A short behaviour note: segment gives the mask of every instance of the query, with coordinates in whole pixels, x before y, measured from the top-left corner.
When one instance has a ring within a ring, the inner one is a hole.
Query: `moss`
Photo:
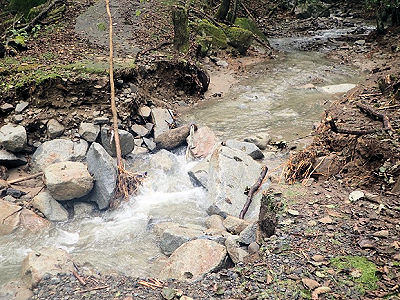
[[[109,67],[107,62],[81,61],[75,63],[63,66],[61,67],[67,70],[71,70],[79,73],[100,74],[108,74],[108,69]]]
[[[99,31],[105,31],[106,29],[106,25],[103,23],[99,23],[98,22],[97,27]]]
[[[353,269],[358,272],[358,276],[354,277],[352,275],[352,279],[356,284],[357,288],[361,294],[364,294],[366,290],[375,290],[377,287],[378,278],[376,275],[377,268],[375,264],[364,257],[356,256],[339,256],[331,259],[331,265],[340,271],[347,269]]]
[[[209,37],[198,37],[196,41],[199,47],[199,53],[201,57],[205,57],[211,49],[212,47],[212,39]]]
[[[253,37],[252,33],[248,30],[237,27],[234,27],[224,26],[224,31],[228,39],[228,44],[232,46],[238,50],[241,55],[245,54],[251,45],[253,41]]]
[[[227,37],[223,29],[216,26],[210,23],[209,21],[205,20],[201,20],[196,23],[193,24],[195,30],[200,36],[205,37],[210,37],[212,41],[212,44],[213,48],[222,49],[226,49],[228,46],[227,41]]]
[[[237,18],[235,21],[235,25],[239,26],[240,28],[245,29],[250,31],[257,36],[263,40],[267,41],[267,38],[261,31],[257,26],[255,22],[247,18]]]
[[[41,5],[36,6],[30,9],[28,13],[26,18],[29,20],[31,20],[37,16],[42,10],[45,6],[45,4],[41,4]]]

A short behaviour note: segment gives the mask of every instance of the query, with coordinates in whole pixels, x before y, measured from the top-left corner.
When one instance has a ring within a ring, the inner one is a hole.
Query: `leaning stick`
[[[243,208],[240,213],[239,217],[240,219],[244,219],[244,217],[247,212],[252,201],[254,195],[258,190],[262,183],[268,171],[268,167],[266,166],[265,165],[262,169],[261,173],[257,181],[250,189],[248,193],[247,199]]]
[[[24,177],[19,178],[12,180],[6,182],[11,185],[12,184],[14,184],[25,181],[36,178],[39,176],[43,175],[43,172],[40,172],[38,173]]]

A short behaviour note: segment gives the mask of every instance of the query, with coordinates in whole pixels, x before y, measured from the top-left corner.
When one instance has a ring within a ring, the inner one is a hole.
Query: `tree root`
[[[391,125],[389,117],[386,114],[382,113],[381,113],[370,107],[366,105],[361,103],[357,103],[356,106],[363,112],[370,116],[379,120],[383,122],[384,128],[386,130],[393,130]]]

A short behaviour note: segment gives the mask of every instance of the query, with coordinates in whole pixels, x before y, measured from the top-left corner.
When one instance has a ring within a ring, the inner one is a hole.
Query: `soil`
[[[330,52],[330,57],[344,64],[350,63],[362,67],[368,74],[366,81],[333,104],[325,113],[325,117],[314,133],[314,140],[305,150],[293,153],[287,165],[286,178],[294,184],[288,185],[273,177],[273,186],[269,192],[281,205],[275,235],[262,241],[261,250],[233,268],[206,275],[203,279],[195,283],[167,281],[164,288],[151,289],[138,283],[149,278],[132,278],[116,274],[102,274],[82,268],[77,270],[88,285],[83,286],[73,275],[62,274],[44,279],[34,291],[33,299],[131,299],[169,299],[165,293],[172,292],[178,300],[183,295],[199,299],[400,299],[400,229],[399,225],[400,211],[399,123],[400,63],[398,45],[399,31],[393,27],[384,37],[369,36],[362,46],[355,44],[356,39],[347,40]],[[165,63],[166,52],[152,52],[142,58],[142,67],[136,73],[121,71],[120,77],[125,85],[131,83],[141,87],[134,104],[126,109],[134,111],[140,103],[149,103],[176,108],[199,101],[202,97],[202,86],[196,82],[198,67],[178,61]],[[48,81],[45,90],[50,87],[59,92],[69,88],[67,101],[43,109],[37,104],[37,111],[25,125],[32,130],[31,140],[40,139],[42,120],[52,117],[64,117],[71,130],[82,119],[92,118],[95,110],[107,115],[107,95],[100,90],[108,88],[104,73],[82,81],[81,77],[67,80],[63,77]],[[136,34],[125,32],[117,26],[117,35],[121,42],[117,47],[118,56],[133,56],[141,49],[146,49],[171,38],[167,18],[159,18],[161,10],[169,11],[157,1],[153,0],[144,4],[136,3],[128,9],[127,1],[121,1],[115,23],[129,19],[128,27],[134,29]],[[71,22],[63,22],[63,26],[30,42],[28,51],[17,57],[32,56],[35,64],[48,65],[53,64],[41,54],[40,45],[51,44],[58,63],[67,64],[90,56],[104,62],[106,54],[104,37],[76,34]],[[299,21],[286,14],[269,22],[265,19],[260,20],[260,27],[270,36],[286,36],[290,33],[296,35],[332,26],[338,26],[337,19]],[[225,79],[232,85],[245,69],[249,59],[252,63],[260,58],[255,50],[251,59],[228,58],[230,69],[211,67],[211,89],[206,96],[212,96],[225,91]],[[392,129],[383,130],[383,122],[373,118],[358,108],[356,103],[362,103],[389,117]],[[372,134],[354,135],[334,133],[330,122],[332,118],[340,129],[363,130],[377,130]],[[91,2],[79,3],[75,6],[68,6],[66,20],[71,20]],[[74,94],[88,86],[103,86],[98,92],[94,88],[87,95],[93,102]],[[189,87],[176,85],[185,74],[192,74]],[[348,196],[355,190],[365,191],[365,197],[352,201]],[[26,97],[31,99],[43,92],[39,89]],[[158,37],[150,41],[143,37],[150,36],[149,31]],[[16,96],[8,94],[1,99],[9,101]],[[61,108],[68,102],[72,107]],[[155,99],[167,99],[163,103]]]

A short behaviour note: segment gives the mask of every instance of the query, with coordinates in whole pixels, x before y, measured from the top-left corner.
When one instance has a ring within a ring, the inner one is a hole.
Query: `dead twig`
[[[166,46],[173,44],[174,43],[169,41],[165,41],[158,44],[158,45],[154,47],[150,47],[146,49],[142,50],[138,52],[137,53],[135,57],[135,62],[137,61],[140,56],[145,54],[149,52],[158,50]]]
[[[99,290],[109,288],[109,286],[105,285],[103,286],[98,286],[83,290],[79,291],[79,293],[84,293],[96,290]]]
[[[265,165],[262,169],[261,173],[257,181],[250,189],[248,193],[247,199],[242,210],[241,211],[239,217],[240,219],[244,219],[245,214],[246,214],[251,203],[254,195],[258,190],[262,183],[268,171],[268,167],[266,166]]]
[[[80,284],[84,286],[86,285],[86,281],[75,271],[72,271],[72,273],[76,279],[80,282]]]
[[[335,133],[345,134],[354,135],[360,136],[363,135],[375,133],[378,131],[376,130],[356,130],[340,128],[337,127],[333,118],[329,116],[326,119],[326,120],[330,126],[330,129]]]
[[[360,110],[368,115],[377,119],[383,122],[384,128],[386,130],[393,130],[391,125],[389,117],[386,114],[382,113],[379,112],[374,109],[373,108],[361,103],[357,103],[356,105]]]
[[[43,172],[41,172],[31,175],[19,178],[12,180],[6,182],[11,185],[12,184],[14,184],[36,178],[43,175]]]

